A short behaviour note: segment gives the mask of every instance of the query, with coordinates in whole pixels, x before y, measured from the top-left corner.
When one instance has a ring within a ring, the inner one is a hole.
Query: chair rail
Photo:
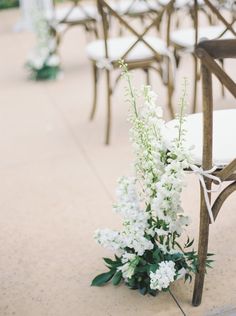
[[[231,39],[211,40],[205,40],[199,43],[196,48],[196,53],[199,58],[201,58],[201,53],[198,54],[198,49],[202,49],[206,51],[212,58],[217,59],[232,58],[236,58],[236,37],[235,39]]]

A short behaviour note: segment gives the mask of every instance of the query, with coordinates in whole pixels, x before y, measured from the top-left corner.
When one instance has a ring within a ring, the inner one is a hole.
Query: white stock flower
[[[115,252],[119,254],[124,252],[123,247],[124,249],[124,246],[122,238],[119,232],[111,230],[112,229],[105,229],[101,230],[99,229],[95,231],[94,238],[99,244],[105,248]]]
[[[134,260],[137,256],[134,254],[125,252],[122,256],[121,260],[123,264],[129,262],[127,261],[131,261]]]
[[[179,235],[181,235],[185,226],[188,226],[191,222],[190,218],[187,216],[183,216],[181,215],[177,220],[170,223],[169,225],[169,229],[172,233],[176,232]]]
[[[163,261],[159,264],[159,268],[155,271],[157,272],[150,272],[150,288],[154,290],[158,290],[160,291],[169,287],[170,283],[174,281],[174,278],[176,275],[175,263],[172,261]]]
[[[122,272],[122,276],[123,276],[125,280],[130,279],[133,275],[135,271],[135,269],[139,261],[139,257],[138,257],[134,254],[127,253],[123,254],[121,261],[122,261],[123,265],[118,268],[118,270]]]

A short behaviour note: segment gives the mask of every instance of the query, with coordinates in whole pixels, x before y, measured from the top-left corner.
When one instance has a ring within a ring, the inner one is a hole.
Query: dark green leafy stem
[[[58,75],[60,71],[60,67],[59,66],[55,66],[55,67],[45,65],[40,69],[36,69],[31,67],[30,64],[26,64],[26,66],[30,73],[30,78],[37,81],[49,80],[53,80],[57,79]]]

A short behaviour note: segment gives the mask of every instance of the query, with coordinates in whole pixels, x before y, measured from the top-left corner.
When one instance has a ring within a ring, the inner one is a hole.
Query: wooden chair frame
[[[225,26],[225,30],[217,38],[221,38],[228,30],[232,32],[232,34],[236,36],[236,32],[233,27],[234,24],[236,20],[234,16],[231,22],[227,21],[217,8],[213,5],[211,0],[204,0],[205,3],[210,12]],[[198,70],[198,61],[197,57],[193,54],[194,64],[194,78],[193,97],[192,108],[191,113],[195,113],[197,109],[197,85],[200,78],[200,76]],[[202,10],[199,8],[198,1],[194,0],[194,4],[193,8],[191,12],[191,15],[193,19],[193,26],[196,31],[195,34],[195,43],[194,47],[196,48],[197,45],[199,40],[199,10]],[[183,49],[183,47],[180,47],[172,43],[174,46],[176,52]],[[224,93],[222,88],[222,94]],[[223,63],[221,60],[219,61]]]
[[[63,24],[67,26],[63,31],[59,34],[53,25],[51,25],[51,28],[54,35],[56,39],[57,45],[58,46],[59,46],[66,32],[71,28],[75,26],[83,26],[87,32],[92,33],[94,33],[96,38],[98,37],[97,24],[97,20],[90,16],[88,12],[86,12],[86,11],[81,4],[81,0],[69,0],[72,2],[70,8],[68,8],[68,11],[64,17],[59,21],[56,22],[59,24]],[[86,16],[86,19],[82,20],[74,21],[69,21],[68,19],[70,15],[76,8],[80,8],[82,12],[84,12]],[[55,11],[56,8],[56,1],[54,0],[53,3],[53,7]]]
[[[105,59],[109,61],[108,43],[109,35],[108,37],[109,27],[109,23],[110,15],[117,19],[120,24],[124,26],[126,30],[130,31],[137,39],[126,51],[121,58],[127,63],[130,70],[135,69],[142,69],[146,72],[147,76],[147,83],[149,84],[150,79],[149,76],[149,69],[154,69],[159,72],[160,75],[163,76],[163,70],[160,66],[160,64],[163,60],[163,56],[158,54],[158,53],[145,39],[145,35],[153,28],[158,28],[161,22],[161,20],[165,12],[171,11],[174,1],[175,0],[171,0],[160,12],[156,12],[156,17],[152,19],[148,26],[140,33],[135,30],[126,20],[124,16],[119,15],[105,0],[97,0],[98,8],[102,18],[103,33],[104,37],[105,53]],[[111,69],[105,68],[106,75],[107,91],[107,114],[106,131],[105,144],[109,144],[111,123],[111,97],[116,85],[120,78],[120,74],[116,80],[114,87],[111,86],[111,82],[110,75]],[[144,43],[153,53],[153,57],[146,60],[126,61],[126,58],[128,55],[134,48],[140,42]],[[94,96],[93,105],[90,117],[91,121],[93,119],[96,111],[97,95],[98,72],[98,68],[95,61],[93,64],[94,88]],[[172,105],[173,84],[172,79],[170,67],[170,61],[168,64],[168,77],[167,81],[168,95],[168,108],[172,117],[174,116]],[[111,63],[114,69],[118,67],[118,61],[112,61]],[[155,61],[159,67],[155,68],[153,64]],[[169,56],[165,56],[166,58]]]
[[[203,170],[208,170],[212,168],[213,124],[213,108],[212,85],[212,74],[214,74],[236,99],[236,84],[224,71],[214,59],[236,58],[236,39],[232,40],[215,40],[202,42],[196,47],[195,54],[200,59],[201,63],[203,98],[203,155],[202,166]],[[203,289],[208,247],[209,227],[210,222],[202,188],[201,189],[200,213],[199,242],[198,247],[199,265],[195,280],[194,290],[192,304],[197,307],[201,302]],[[232,181],[218,196],[213,204],[212,211],[215,220],[224,202],[230,194],[236,190],[236,156],[235,159],[229,164],[223,168],[219,168],[214,174],[222,181]],[[212,184],[212,179],[205,179],[206,188],[210,191]],[[211,195],[209,192],[209,199],[211,199]]]
[[[151,6],[150,7],[147,0],[132,0],[130,4],[127,8],[127,10],[123,12],[123,15],[127,15],[133,17],[137,17],[141,18],[147,14],[149,12],[155,12]],[[147,5],[147,9],[149,9],[143,13],[133,13],[132,10],[131,10],[133,6],[134,6],[137,1],[138,1],[142,2],[141,1]]]

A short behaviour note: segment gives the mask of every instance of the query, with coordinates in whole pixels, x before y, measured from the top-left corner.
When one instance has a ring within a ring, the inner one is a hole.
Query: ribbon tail
[[[199,179],[201,183],[203,192],[206,205],[208,212],[208,214],[210,218],[211,223],[214,223],[215,219],[214,221],[214,217],[213,215],[211,206],[208,194],[208,191],[207,191],[205,183],[202,177],[199,177]]]

